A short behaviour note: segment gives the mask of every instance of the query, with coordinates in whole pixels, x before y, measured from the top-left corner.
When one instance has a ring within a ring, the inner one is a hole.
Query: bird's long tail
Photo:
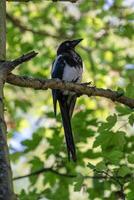
[[[67,103],[67,101],[59,100],[59,103],[61,112],[62,118],[64,129],[65,137],[67,146],[68,156],[69,161],[70,159],[70,154],[71,156],[74,162],[75,160],[76,162],[76,153],[74,141],[72,131],[70,118],[69,113],[69,109]]]

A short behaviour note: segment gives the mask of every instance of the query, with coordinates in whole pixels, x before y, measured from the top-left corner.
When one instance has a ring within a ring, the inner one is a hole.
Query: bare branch
[[[5,74],[5,76],[10,73],[14,68],[15,70],[15,66],[16,67],[24,62],[28,61],[36,56],[38,53],[34,52],[36,51],[32,51],[28,53],[23,55],[16,59],[12,61],[4,61],[2,62],[0,68],[2,72],[3,70],[3,74]]]
[[[16,66],[17,66],[23,63],[24,62],[26,62],[30,60],[35,57],[38,53],[34,51],[32,51],[28,53],[23,55],[20,57],[8,63],[10,64],[7,64],[7,68],[10,73]]]
[[[81,95],[88,95],[89,97],[92,96],[97,96],[104,97],[128,106],[129,107],[133,109],[134,107],[134,99],[127,97],[123,95],[119,94],[119,92],[110,90],[111,89],[105,89],[93,87],[86,86],[86,85],[70,83],[71,82],[63,82],[59,80],[50,79],[46,80],[47,79],[32,78],[25,76],[19,76],[11,74],[9,74],[6,81],[11,84],[22,87],[32,88],[38,90],[47,90],[48,88],[53,89],[57,89],[73,91]]]

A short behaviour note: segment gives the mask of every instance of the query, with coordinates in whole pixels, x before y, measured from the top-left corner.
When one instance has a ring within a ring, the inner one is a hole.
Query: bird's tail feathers
[[[61,111],[63,124],[64,128],[65,136],[67,146],[68,156],[69,161],[70,159],[70,154],[74,162],[75,160],[76,162],[77,157],[76,159],[76,153],[74,141],[72,131],[70,119],[68,106],[66,101],[62,102],[62,100],[59,100],[60,109]]]
[[[56,118],[57,110],[57,97],[58,93],[57,95],[58,91],[54,89],[52,91],[53,100],[54,112]]]

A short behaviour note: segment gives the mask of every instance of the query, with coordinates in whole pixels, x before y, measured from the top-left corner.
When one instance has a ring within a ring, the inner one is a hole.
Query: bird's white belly
[[[82,75],[83,69],[78,67],[70,67],[67,63],[66,66],[64,68],[63,77],[62,75],[62,80],[70,82],[73,82],[80,83],[82,79]],[[71,95],[75,94],[74,92],[66,91],[64,89],[63,94],[66,95],[71,94]]]
[[[63,77],[62,75],[62,80],[70,82],[77,82],[77,83],[81,82],[82,76],[82,70],[83,72],[82,68],[76,67],[70,67],[67,63],[64,68]],[[76,80],[78,81],[75,81]]]

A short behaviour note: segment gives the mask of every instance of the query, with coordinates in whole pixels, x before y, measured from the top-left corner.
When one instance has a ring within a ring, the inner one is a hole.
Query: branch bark
[[[10,73],[13,69],[22,63],[28,61],[37,55],[37,53],[33,51],[23,55],[16,59],[12,61],[8,61],[2,62],[1,67],[5,74],[5,81],[6,81],[11,84],[22,87],[26,87],[31,88],[38,90],[47,90],[48,88],[52,89],[56,89],[72,91],[78,93],[78,96],[84,95],[84,94],[90,97],[93,96],[98,96],[107,98],[125,105],[132,109],[134,108],[134,99],[124,96],[124,94],[119,93],[119,92],[108,89],[99,88],[87,86],[86,84],[76,84],[68,82],[64,82],[59,80],[54,80],[48,79],[48,80],[36,78],[32,78],[25,76],[20,76],[14,75]]]
[[[6,9],[6,4],[5,0],[1,0],[0,3],[0,60],[1,60],[5,59],[6,53],[6,15],[5,17]]]
[[[34,52],[36,51],[32,51],[28,53],[23,55],[20,57],[12,61],[6,61],[1,64],[2,65],[2,69],[5,74],[6,77],[13,69],[15,69],[19,64],[23,64],[22,63],[30,60],[35,57],[38,53]]]
[[[9,74],[6,80],[6,82],[17,86],[31,88],[38,90],[47,90],[48,88],[53,89],[57,89],[73,91],[81,95],[85,95],[84,94],[90,97],[91,96],[98,96],[107,98],[113,101],[113,102],[115,101],[125,105],[133,109],[134,107],[134,99],[126,97],[127,96],[121,95],[116,91],[113,91],[109,89],[105,89],[93,87],[88,86],[80,84],[76,84],[67,82],[63,82],[59,80],[50,79],[46,80],[45,79],[33,78],[25,76],[21,76],[10,74]]]
[[[5,60],[6,54],[6,1],[4,0],[0,0],[0,200],[15,200],[16,198],[13,191],[12,175],[9,158],[9,154],[7,142],[7,138],[6,136],[7,132],[6,125],[4,117],[4,97],[3,93],[4,85],[5,75],[3,72],[3,64],[2,60]]]

